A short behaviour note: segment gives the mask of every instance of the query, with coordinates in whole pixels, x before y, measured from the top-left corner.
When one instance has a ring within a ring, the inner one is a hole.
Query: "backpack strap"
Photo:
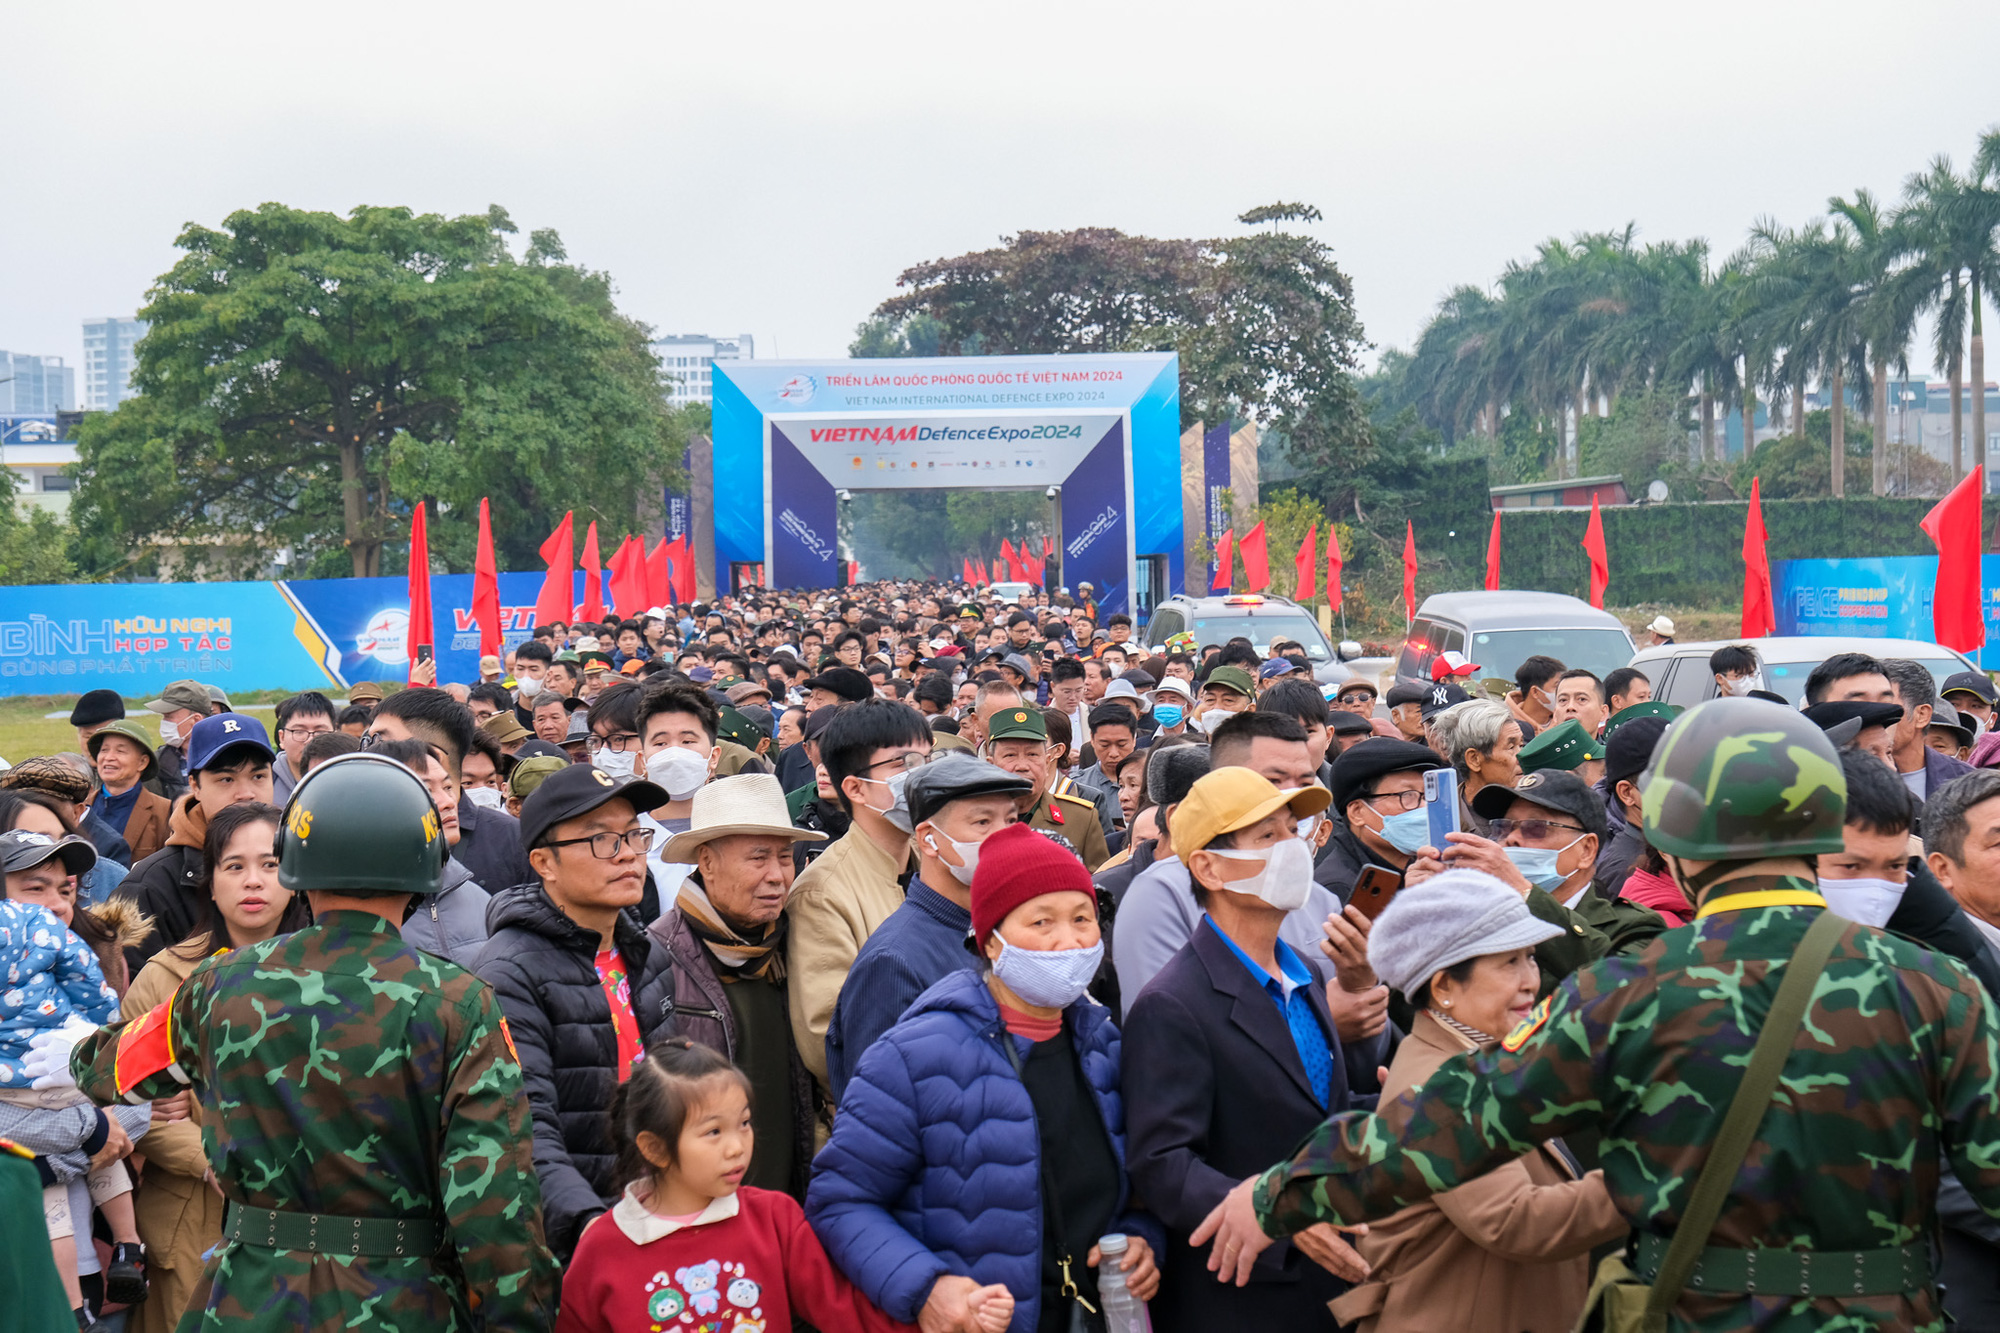
[[[1752,1052],[1748,1067],[1731,1101],[1707,1161],[1693,1189],[1649,1293],[1643,1323],[1644,1333],[1665,1333],[1668,1313],[1683,1293],[1779,1084],[1786,1060],[1803,1025],[1813,991],[1847,923],[1829,910],[1820,913],[1792,954]]]

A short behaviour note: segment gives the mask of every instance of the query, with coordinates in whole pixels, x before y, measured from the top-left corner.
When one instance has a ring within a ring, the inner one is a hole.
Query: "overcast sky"
[[[1407,346],[1440,295],[1461,282],[1486,282],[1545,236],[1636,223],[1645,239],[1703,236],[1727,253],[1759,214],[1796,224],[1861,185],[1889,197],[1936,153],[1966,164],[1980,131],[2000,121],[1993,3],[1523,3],[941,4],[541,3],[118,3],[13,5],[6,20],[9,149],[0,213],[0,348],[80,358],[83,317],[132,313],[173,257],[177,229],[268,200],[341,212],[364,202],[459,214],[501,203],[522,228],[555,227],[575,260],[614,275],[624,310],[664,332],[754,333],[760,357],[833,357],[907,264],[985,246],[1016,230],[1102,225],[1161,236],[1228,234],[1246,208],[1280,199],[1315,203],[1327,216],[1315,229],[1354,280],[1361,317],[1374,344]]]

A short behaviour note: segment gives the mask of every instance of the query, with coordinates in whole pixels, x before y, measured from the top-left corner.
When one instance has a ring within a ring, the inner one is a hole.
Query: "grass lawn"
[[[0,757],[12,764],[29,757],[66,750],[79,750],[75,730],[66,721],[77,697],[70,695],[39,695],[0,699]],[[233,706],[264,722],[268,729],[272,724],[271,704],[289,695],[285,692],[269,691],[230,696]],[[126,701],[127,715],[139,721],[149,734],[157,738],[158,716],[145,711],[143,699]]]

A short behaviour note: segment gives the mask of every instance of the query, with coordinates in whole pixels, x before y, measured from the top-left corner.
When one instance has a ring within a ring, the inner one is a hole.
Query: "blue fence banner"
[[[1931,641],[1935,638],[1932,607],[1938,560],[1935,556],[1784,560],[1773,562],[1773,585],[1778,635],[1840,635],[1873,638],[1902,638]],[[2000,642],[2000,554],[1982,556],[1982,596],[1988,643]]]
[[[191,677],[232,690],[341,690],[358,681],[407,679],[408,588],[405,578],[254,582],[0,586],[0,695],[73,694],[96,688],[113,688],[129,699],[147,697],[168,681]],[[476,681],[479,633],[471,613],[472,574],[435,576],[431,583],[440,680]],[[499,574],[504,641],[510,648],[532,634],[534,606],[544,575],[536,572]],[[575,599],[581,601],[583,575],[575,574]]]

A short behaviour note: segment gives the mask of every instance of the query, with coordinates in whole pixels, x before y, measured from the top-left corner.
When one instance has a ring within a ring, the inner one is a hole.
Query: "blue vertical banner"
[[[693,530],[693,509],[690,491],[692,483],[692,448],[684,449],[680,462],[682,477],[679,490],[669,489],[663,493],[664,536],[669,542],[685,536],[691,537]]]
[[[1212,548],[1231,525],[1232,517],[1225,507],[1223,494],[1231,486],[1230,424],[1226,422],[1205,429],[1202,442],[1203,498],[1205,533]],[[1207,579],[1194,595],[1199,595],[1212,585],[1217,569],[1211,559]]]
[[[1073,589],[1086,580],[1092,584],[1103,613],[1131,612],[1129,551],[1132,532],[1128,514],[1125,430],[1122,419],[1113,424],[1070,477],[1063,493],[1063,579]]]
[[[770,424],[771,552],[767,582],[772,588],[831,588],[841,583],[838,569],[837,500],[833,484],[807,460],[778,423]]]

